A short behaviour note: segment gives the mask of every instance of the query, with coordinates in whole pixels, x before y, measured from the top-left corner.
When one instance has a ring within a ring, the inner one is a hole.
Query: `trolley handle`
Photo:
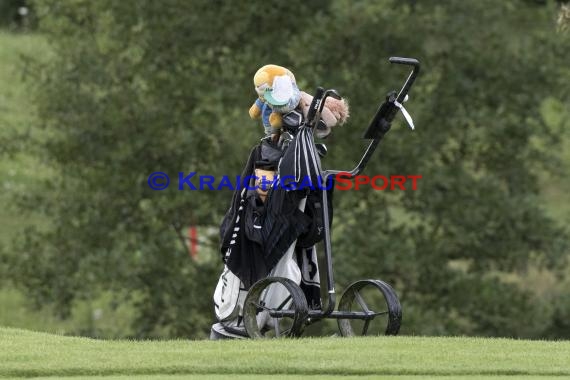
[[[396,57],[390,57],[389,59],[390,63],[405,65],[413,66],[413,69],[399,93],[396,100],[400,103],[403,103],[420,70],[420,62],[416,59],[412,58]]]
[[[415,80],[420,70],[420,64],[418,60],[413,58],[391,57],[389,59],[390,63],[413,66],[413,68],[399,92],[397,94],[395,91],[388,93],[385,100],[380,106],[377,112],[369,126],[365,132],[363,137],[371,140],[381,139],[385,133],[387,133],[391,126],[391,124],[399,110],[402,110],[411,128],[413,129],[413,123],[409,114],[405,113],[402,105],[407,99],[407,95]]]

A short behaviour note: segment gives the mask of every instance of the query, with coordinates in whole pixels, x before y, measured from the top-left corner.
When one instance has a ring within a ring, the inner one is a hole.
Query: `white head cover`
[[[295,92],[292,79],[288,75],[284,75],[275,77],[273,82],[272,89],[265,92],[264,97],[267,102],[272,105],[279,106],[287,104],[292,97],[293,97]]]

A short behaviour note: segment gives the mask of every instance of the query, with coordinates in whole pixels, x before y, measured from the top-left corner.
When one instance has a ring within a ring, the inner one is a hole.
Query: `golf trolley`
[[[283,277],[266,277],[253,284],[248,291],[243,308],[243,322],[250,338],[285,337],[299,337],[306,326],[322,319],[337,319],[341,336],[370,335],[395,335],[399,332],[402,315],[402,310],[398,297],[390,285],[380,280],[365,279],[354,282],[342,294],[336,311],[336,294],[333,270],[327,191],[322,191],[322,216],[324,223],[324,260],[326,268],[327,286],[327,294],[321,307],[315,310],[309,308],[306,298],[299,285],[290,279]],[[371,140],[359,163],[351,171],[325,170],[318,168],[325,184],[329,178],[341,173],[349,173],[351,177],[343,174],[344,178],[353,178],[362,172],[381,140],[391,127],[391,123],[400,109],[403,113],[410,127],[414,128],[412,120],[402,105],[407,99],[407,95],[419,72],[420,64],[418,60],[410,58],[390,57],[390,63],[413,66],[412,70],[400,91],[389,93],[372,120],[363,137]],[[312,129],[316,126],[327,97],[341,98],[336,91],[318,88],[315,95],[305,124]],[[287,295],[278,302],[267,302],[268,294],[280,287],[279,293]]]

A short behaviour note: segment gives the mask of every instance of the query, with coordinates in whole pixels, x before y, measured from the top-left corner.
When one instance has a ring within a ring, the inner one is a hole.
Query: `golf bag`
[[[317,187],[319,158],[313,147],[309,129],[301,125],[293,140],[284,152],[266,138],[252,150],[240,178],[252,178],[249,185],[234,192],[231,205],[222,222],[220,230],[222,257],[225,265],[214,294],[214,305],[216,317],[227,331],[239,335],[246,335],[241,325],[242,306],[250,286],[258,280],[270,276],[285,277],[300,285],[312,309],[321,308],[320,282],[315,245],[323,238],[321,191],[328,191],[332,195],[332,190],[322,190]],[[261,167],[265,169],[278,168],[277,176],[263,203],[253,185],[255,169]],[[280,290],[276,285],[267,289],[263,302],[267,305],[277,305],[283,302],[286,293]],[[300,189],[297,185],[305,180],[315,185]],[[332,196],[329,195],[329,214],[332,221]],[[280,182],[283,178],[290,178],[287,186]],[[259,319],[268,318],[265,313],[259,313]]]

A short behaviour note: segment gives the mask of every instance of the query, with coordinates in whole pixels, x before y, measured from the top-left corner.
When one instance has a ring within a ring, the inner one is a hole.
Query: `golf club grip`
[[[390,57],[389,60],[392,63],[398,64],[409,65],[414,66],[419,68],[420,64],[418,60],[413,58],[395,57]]]
[[[309,123],[313,124],[313,120],[315,116],[317,110],[324,94],[324,88],[320,87],[317,87],[316,91],[310,106],[307,118],[308,123]]]

